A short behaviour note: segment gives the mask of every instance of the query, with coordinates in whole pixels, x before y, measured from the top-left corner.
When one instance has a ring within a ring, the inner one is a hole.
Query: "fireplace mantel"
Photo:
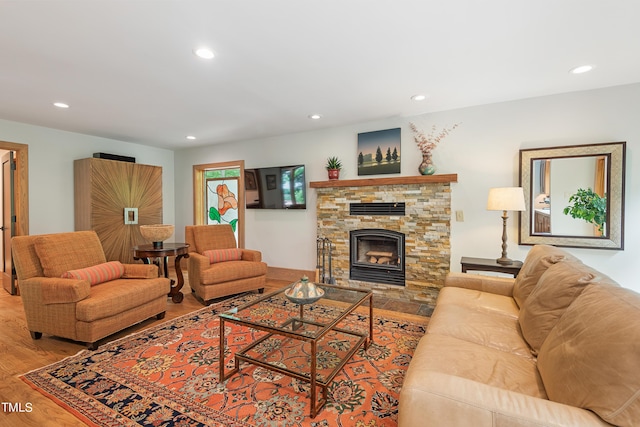
[[[386,178],[371,178],[348,180],[334,180],[310,182],[310,188],[352,187],[377,186],[386,185],[436,183],[446,183],[457,182],[457,174],[440,174],[438,175],[434,175],[402,176]]]

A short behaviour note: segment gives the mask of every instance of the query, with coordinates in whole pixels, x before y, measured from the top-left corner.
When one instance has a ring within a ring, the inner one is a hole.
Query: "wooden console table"
[[[512,264],[506,265],[497,263],[496,259],[477,258],[467,257],[462,257],[461,260],[462,272],[465,273],[469,270],[476,271],[487,271],[511,274],[516,278],[523,264],[522,261],[516,261],[514,260]]]
[[[161,248],[157,248],[150,244],[137,246],[133,248],[133,256],[136,261],[140,259],[146,264],[150,264],[152,259],[165,258],[161,268],[160,263],[154,262],[164,273],[164,277],[168,278],[168,256],[175,256],[175,267],[178,285],[174,286],[175,281],[171,279],[171,287],[169,295],[174,303],[179,303],[183,301],[184,296],[180,291],[184,284],[184,279],[180,264],[180,259],[189,257],[188,249],[190,245],[185,243],[164,243]]]

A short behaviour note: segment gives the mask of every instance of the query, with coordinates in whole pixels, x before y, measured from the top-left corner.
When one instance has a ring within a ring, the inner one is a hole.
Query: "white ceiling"
[[[170,149],[265,137],[399,116],[403,116],[510,100],[640,82],[640,0],[561,0],[223,0],[0,0],[0,118]],[[204,44],[217,52],[213,60],[201,60],[191,51]],[[597,66],[590,74],[572,75],[567,70],[585,63]],[[410,100],[412,94],[429,94],[428,100],[418,103]],[[56,100],[72,105],[67,111],[52,107]],[[314,112],[324,116],[315,122],[307,117]],[[186,135],[196,135],[197,141],[186,141]]]

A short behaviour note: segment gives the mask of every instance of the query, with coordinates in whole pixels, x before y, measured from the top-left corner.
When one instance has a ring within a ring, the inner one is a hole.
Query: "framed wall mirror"
[[[622,250],[624,246],[624,203],[626,142],[609,143],[520,150],[520,186],[524,188],[526,210],[520,213],[519,228],[519,244],[526,245],[545,244],[557,246]]]

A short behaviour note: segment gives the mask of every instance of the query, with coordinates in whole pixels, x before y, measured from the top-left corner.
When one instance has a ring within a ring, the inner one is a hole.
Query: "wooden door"
[[[2,158],[2,166],[3,184],[2,188],[3,212],[3,226],[1,227],[2,233],[3,272],[2,274],[3,288],[12,295],[17,294],[16,282],[12,264],[11,249],[11,239],[15,234],[15,225],[16,219],[14,197],[14,174],[16,167],[13,151],[8,151]]]

